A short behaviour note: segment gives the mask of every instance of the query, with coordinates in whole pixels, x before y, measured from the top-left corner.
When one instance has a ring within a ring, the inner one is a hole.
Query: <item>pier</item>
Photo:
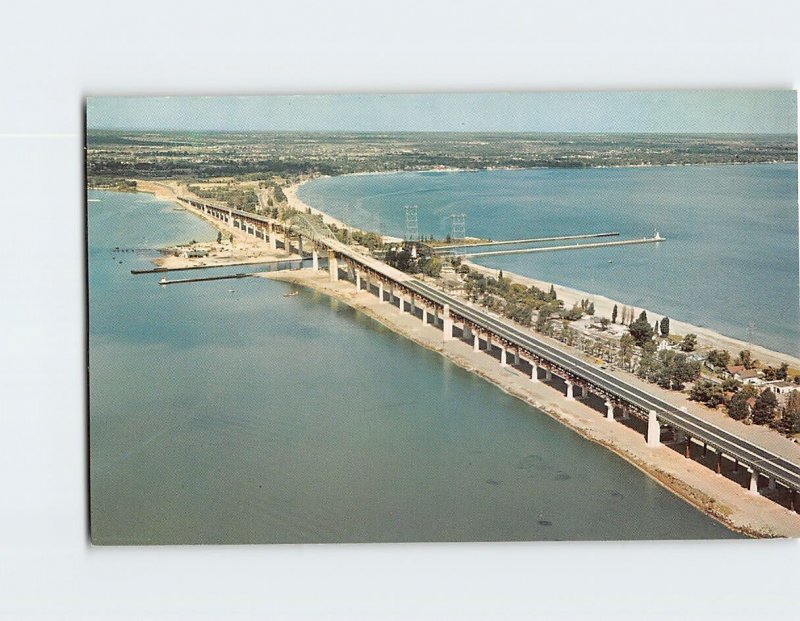
[[[163,286],[167,285],[189,283],[233,279],[239,279],[252,276],[252,274],[240,273],[230,275],[226,275],[180,279],[168,280],[164,277],[157,283]]]
[[[435,246],[433,251],[447,250],[459,248],[485,247],[494,246],[523,244],[556,241],[563,241],[579,239],[599,238],[619,236],[620,232],[606,232],[604,233],[594,233],[563,236],[545,237],[509,240],[464,242],[459,244],[451,244]]]
[[[464,253],[460,255],[467,258],[483,256],[492,256],[556,251],[589,249],[596,248],[631,245],[661,242],[666,239],[658,234],[655,236],[636,239],[605,242],[598,242],[582,244],[551,246],[547,247],[516,249],[486,251],[471,253]]]

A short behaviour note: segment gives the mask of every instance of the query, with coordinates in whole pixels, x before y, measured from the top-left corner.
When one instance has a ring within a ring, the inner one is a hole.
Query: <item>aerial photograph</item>
[[[85,101],[89,519],[92,544],[115,545],[680,540],[800,537],[800,286],[798,236],[797,97],[793,90],[630,91],[248,96],[89,96]]]

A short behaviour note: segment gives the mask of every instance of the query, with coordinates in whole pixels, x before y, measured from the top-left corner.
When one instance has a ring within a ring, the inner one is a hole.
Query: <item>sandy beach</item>
[[[189,267],[207,267],[258,264],[283,260],[301,260],[300,256],[280,249],[272,250],[263,241],[208,215],[184,203],[177,201],[178,185],[174,182],[137,181],[138,191],[153,193],[159,199],[172,201],[189,212],[207,221],[222,233],[222,242],[196,244],[195,247],[209,250],[208,256],[195,258],[165,255],[154,260],[153,263],[160,267],[168,269],[179,269]],[[233,235],[233,242],[229,239]]]

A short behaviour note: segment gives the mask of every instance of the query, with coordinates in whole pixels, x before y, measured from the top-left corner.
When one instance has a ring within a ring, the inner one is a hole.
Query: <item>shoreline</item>
[[[698,338],[698,349],[705,347],[730,350],[733,356],[743,349],[749,349],[762,363],[778,366],[784,361],[793,369],[800,371],[800,358],[784,352],[772,350],[765,346],[747,342],[724,334],[713,329],[697,326],[668,315],[645,308],[615,300],[599,294],[594,294],[563,285],[543,281],[504,270],[504,275],[517,282],[533,285],[545,290],[553,285],[559,298],[564,300],[565,306],[569,307],[583,299],[594,301],[596,310],[596,316],[611,316],[613,306],[617,305],[620,313],[624,305],[637,310],[636,315],[644,309],[652,322],[667,315],[670,320],[670,333],[683,335],[694,332]],[[341,221],[310,205],[299,198],[298,191],[302,185],[320,177],[316,177],[293,184],[284,190],[289,206],[301,211],[306,211],[310,209],[312,213],[321,215],[324,221],[347,227]],[[466,259],[463,263],[480,272],[496,276],[498,270],[486,267]],[[397,172],[352,173],[348,175],[372,175],[395,174],[408,171],[395,171]],[[392,242],[399,238],[383,236]]]
[[[475,374],[512,396],[553,418],[582,437],[611,451],[666,489],[733,531],[753,538],[800,537],[800,517],[764,496],[754,496],[737,482],[727,478],[719,478],[703,464],[684,458],[682,454],[666,446],[656,449],[648,448],[639,432],[615,421],[609,421],[600,413],[579,401],[566,401],[561,394],[543,382],[532,384],[521,374],[503,370],[494,359],[483,352],[473,352],[471,346],[459,340],[443,343],[439,331],[430,326],[422,327],[418,320],[397,312],[391,305],[378,305],[377,298],[364,291],[358,292],[348,283],[330,283],[326,272],[305,269],[296,271],[259,273],[255,276],[308,288],[337,300],[373,319],[397,334],[441,355],[460,367]]]
[[[752,537],[800,537],[800,518],[765,496],[752,496],[739,482],[726,478],[714,477],[708,467],[694,460],[687,460],[677,452],[666,447],[654,450],[646,446],[638,431],[614,421],[608,421],[594,410],[578,401],[568,402],[556,391],[544,384],[531,384],[519,374],[504,373],[492,358],[479,351],[480,360],[471,360],[472,348],[461,342],[443,344],[437,330],[427,329],[434,334],[420,335],[425,331],[415,319],[412,327],[400,325],[409,318],[389,312],[387,306],[377,307],[377,300],[369,294],[346,290],[348,283],[329,284],[327,272],[305,269],[297,271],[257,273],[258,277],[289,282],[318,291],[340,301],[372,318],[393,331],[428,349],[439,353],[466,370],[474,373],[506,392],[558,421],[584,438],[610,450],[668,490],[733,531]],[[176,189],[173,185],[158,183],[143,183],[137,191],[149,191],[162,199],[175,201]],[[290,202],[303,204],[294,191]],[[187,208],[190,213],[201,216],[200,212]]]

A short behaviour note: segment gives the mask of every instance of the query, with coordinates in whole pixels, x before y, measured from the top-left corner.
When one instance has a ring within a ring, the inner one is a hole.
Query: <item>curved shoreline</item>
[[[710,328],[700,327],[670,316],[671,333],[684,335],[690,333],[696,334],[698,338],[698,346],[711,348],[732,350],[733,355],[744,349],[749,349],[762,363],[778,366],[784,362],[794,369],[800,372],[800,358],[784,352],[772,350],[765,346],[747,342],[724,334]],[[618,306],[620,312],[623,306],[635,309],[636,315],[644,309],[652,320],[669,315],[629,304],[600,295],[514,273],[503,269],[504,274],[512,280],[529,286],[534,285],[547,291],[552,283],[559,298],[564,300],[566,306],[571,306],[586,298],[595,303],[597,316],[611,316],[614,304]],[[303,211],[310,210],[314,214],[320,215],[326,223],[332,223],[339,227],[354,228],[299,199],[298,191],[302,185],[319,178],[333,178],[326,176],[306,180],[293,184],[284,190],[290,207]],[[351,173],[342,176],[389,175],[407,172],[468,172],[460,169],[442,170],[433,169],[429,171],[400,171],[365,173]],[[495,276],[497,271],[465,259],[464,263],[477,271]],[[384,236],[393,242],[399,238]],[[716,165],[745,165],[743,164],[712,164]],[[798,162],[782,162],[788,164],[795,164]],[[621,166],[615,168],[627,168],[632,166]],[[640,167],[656,167],[654,166],[636,166]],[[507,169],[511,170],[527,170],[525,169]]]

